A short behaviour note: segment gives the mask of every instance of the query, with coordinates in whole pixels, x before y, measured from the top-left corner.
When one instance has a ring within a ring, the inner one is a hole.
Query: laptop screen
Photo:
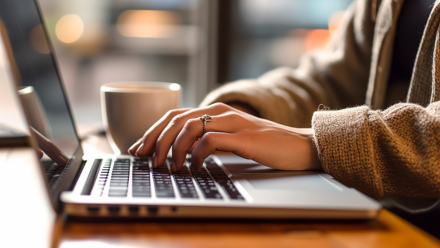
[[[28,113],[30,125],[40,133],[46,137],[66,155],[70,159],[79,147],[79,143],[74,125],[64,93],[57,68],[52,54],[48,44],[38,8],[34,0],[0,0],[0,17],[9,37],[16,64],[21,78],[22,86],[31,86],[20,91],[25,108]]]

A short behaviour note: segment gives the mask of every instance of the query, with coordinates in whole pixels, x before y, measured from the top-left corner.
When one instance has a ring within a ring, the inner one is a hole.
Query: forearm
[[[302,57],[298,68],[278,68],[268,72],[257,79],[237,81],[223,86],[209,94],[200,105],[202,107],[217,102],[229,103],[234,102],[241,102],[255,109],[260,117],[289,126],[298,127],[310,127],[311,118],[319,105],[323,104],[332,108],[342,108],[350,106],[363,104],[367,87],[371,57],[371,47],[374,25],[369,14],[370,2],[366,0],[361,0],[355,2],[347,11],[346,17],[330,43],[325,49],[306,54]]]

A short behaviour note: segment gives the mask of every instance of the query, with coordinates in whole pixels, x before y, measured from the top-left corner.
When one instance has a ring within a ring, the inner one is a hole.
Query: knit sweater
[[[439,43],[440,0],[436,1],[427,23],[417,56],[406,102],[385,108],[387,88],[397,20],[404,0],[357,0],[349,9],[340,27],[326,48],[303,56],[297,68],[278,68],[252,80],[242,80],[228,84],[210,93],[200,105],[204,106],[216,102],[242,102],[256,109],[262,117],[286,125],[298,127],[312,127],[314,134],[314,140],[323,170],[348,186],[353,187],[373,197],[379,197],[386,193],[417,197],[440,197],[440,47]]]

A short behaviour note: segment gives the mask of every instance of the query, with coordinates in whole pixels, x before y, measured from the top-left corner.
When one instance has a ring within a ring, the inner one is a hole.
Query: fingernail
[[[154,155],[153,160],[153,168],[157,168],[157,157],[158,156]]]
[[[131,154],[132,154],[131,151],[132,150],[142,142],[142,140],[140,139],[137,141],[128,149],[128,153]]]
[[[141,153],[144,146],[143,142],[138,148],[135,153],[136,156],[141,156]]]
[[[131,155],[135,155],[136,151],[135,151],[133,154],[132,149],[135,147],[133,146],[129,148],[127,152]]]

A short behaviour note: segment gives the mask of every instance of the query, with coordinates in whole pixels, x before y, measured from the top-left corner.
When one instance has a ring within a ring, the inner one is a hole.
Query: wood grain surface
[[[327,247],[349,248],[386,247],[422,247],[426,248],[433,247],[440,247],[440,243],[434,238],[394,215],[386,210],[383,210],[377,220],[365,222],[330,222],[310,221],[270,222],[248,221],[180,221],[122,220],[98,221],[71,219],[67,218],[63,224],[58,225],[57,229],[62,229],[61,237],[57,238],[60,246],[64,248],[77,247],[208,247],[216,248],[237,247]]]

